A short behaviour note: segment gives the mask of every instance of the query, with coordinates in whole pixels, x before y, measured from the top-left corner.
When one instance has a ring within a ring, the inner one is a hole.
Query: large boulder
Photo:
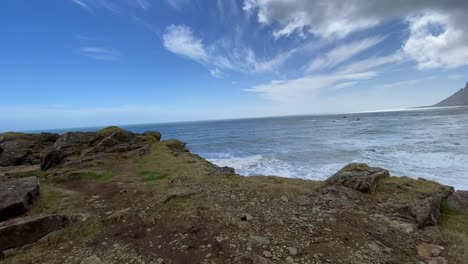
[[[437,193],[433,195],[422,199],[414,201],[407,205],[402,207],[397,210],[397,216],[405,219],[415,224],[420,228],[427,226],[436,226],[441,216],[441,202],[444,197],[441,193]]]
[[[41,153],[40,160],[41,169],[43,170],[47,170],[61,164],[66,156],[62,150],[58,150],[51,146],[51,147],[47,148]]]
[[[370,167],[366,164],[356,163],[351,163],[339,171],[334,175],[326,180],[326,183],[330,186],[338,186],[340,185],[366,193],[373,193],[376,189],[379,181],[383,178],[390,177],[388,170],[380,168],[374,167]]]
[[[0,253],[6,250],[19,247],[36,242],[43,237],[52,232],[63,228],[67,221],[66,217],[62,215],[33,215],[14,219],[0,223]]]
[[[98,140],[98,136],[96,133],[88,132],[67,132],[58,138],[58,140],[54,143],[53,147],[57,150],[63,151],[65,156],[77,154],[82,154],[85,150],[89,148]]]
[[[141,146],[137,144],[137,136],[133,133],[126,130],[120,129],[113,132],[109,135],[102,139],[96,146],[92,148],[90,152],[123,152],[135,149]]]
[[[1,136],[0,147],[0,166],[7,166],[30,165],[38,164],[40,159],[39,160],[40,153],[43,149],[53,144],[58,139],[58,134],[49,133],[33,134],[14,133],[10,132],[11,133],[6,133]]]
[[[10,179],[0,183],[0,221],[2,221],[22,214],[28,210],[32,205],[34,201],[39,194],[40,190],[39,181],[37,177],[33,176],[31,177],[22,178],[14,179]]]
[[[448,204],[451,208],[455,209],[460,212],[466,214],[468,214],[468,191],[463,191],[459,190],[461,191],[457,191],[450,196],[449,196],[447,200]]]

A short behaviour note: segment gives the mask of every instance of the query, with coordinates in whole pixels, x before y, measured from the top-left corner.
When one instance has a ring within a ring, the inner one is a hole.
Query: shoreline
[[[154,131],[137,134],[115,127],[109,127],[95,132],[75,132],[58,135],[45,133],[32,135],[13,133],[1,135],[0,174],[1,186],[12,186],[0,191],[2,197],[24,193],[28,200],[17,203],[24,211],[4,211],[0,205],[0,216],[7,219],[0,222],[0,247],[6,264],[27,263],[39,260],[50,263],[158,263],[385,263],[390,260],[396,263],[462,263],[468,253],[468,215],[461,212],[468,200],[463,193],[432,181],[391,176],[387,170],[358,163],[349,164],[325,181],[316,181],[268,176],[240,176],[231,168],[217,166],[188,150],[183,142],[175,139],[161,140],[161,133]],[[32,233],[25,230],[40,222],[42,226]],[[12,229],[23,239],[9,239]],[[5,166],[6,161],[13,162],[13,166]],[[4,201],[15,201],[12,196]]]

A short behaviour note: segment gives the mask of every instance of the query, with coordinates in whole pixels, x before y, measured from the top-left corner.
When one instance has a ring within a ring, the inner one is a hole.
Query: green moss
[[[175,139],[168,139],[170,140],[161,141],[162,144],[166,146],[170,149],[174,151],[184,151],[186,150],[185,147],[186,144],[183,142],[179,140]]]
[[[116,126],[111,126],[107,127],[97,131],[96,133],[101,136],[106,135],[108,135],[118,131],[122,131],[125,130],[121,128]]]
[[[88,172],[83,172],[79,175],[81,179],[88,180],[106,180],[111,178],[116,174],[110,171],[90,171]]]
[[[144,182],[151,182],[161,180],[167,177],[169,175],[165,174],[162,174],[158,172],[154,171],[141,171],[143,172],[139,172],[138,175]]]

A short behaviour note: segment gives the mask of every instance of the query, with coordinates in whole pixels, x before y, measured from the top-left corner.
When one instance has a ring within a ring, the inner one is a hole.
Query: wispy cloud
[[[329,74],[306,76],[301,78],[289,80],[274,80],[267,84],[253,86],[252,88],[246,89],[246,91],[260,93],[266,98],[276,101],[293,103],[294,102],[303,102],[318,96],[320,90],[337,86],[343,88],[344,83],[348,83],[351,81],[366,80],[374,77],[378,74],[375,72],[370,71],[366,72],[345,74],[341,72],[337,72]]]
[[[364,51],[369,49],[382,42],[386,38],[381,36],[371,37],[363,39],[347,44],[343,44],[335,48],[324,55],[314,59],[307,65],[306,70],[308,72],[312,72],[320,70],[324,70],[332,68],[345,62]]]
[[[259,59],[251,48],[243,47],[232,47],[232,45],[222,40],[206,45],[203,40],[195,36],[191,28],[183,25],[169,25],[166,29],[163,35],[163,46],[172,53],[188,58],[211,68],[215,68],[246,73],[261,73],[274,71],[284,63],[296,50],[294,49],[287,52],[280,53],[271,58],[265,59]]]
[[[141,9],[145,11],[149,10],[152,4],[147,0],[131,0],[123,1],[101,0],[70,0],[77,5],[93,14],[95,9],[101,8],[114,13],[121,13],[130,8],[137,8]]]
[[[80,49],[80,53],[85,56],[93,59],[110,61],[117,60],[120,58],[120,54],[117,52],[113,50],[107,48],[91,46],[86,46],[88,47],[81,47]]]
[[[71,1],[87,11],[91,13],[93,13],[93,11],[87,3],[81,0],[71,0]]]

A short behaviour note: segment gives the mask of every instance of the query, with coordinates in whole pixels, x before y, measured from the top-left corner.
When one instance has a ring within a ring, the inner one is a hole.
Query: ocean
[[[235,168],[237,173],[248,176],[269,175],[316,180],[326,179],[348,163],[353,162],[362,162],[388,169],[394,176],[408,176],[414,178],[422,177],[461,189],[468,189],[468,106],[454,108],[439,108],[346,114],[297,116],[175,123],[134,125],[121,126],[135,132],[143,132],[149,130],[159,130],[163,135],[163,139],[176,138],[186,142],[189,149],[193,152],[220,166],[229,166]],[[88,128],[83,130],[94,130],[98,128]]]

